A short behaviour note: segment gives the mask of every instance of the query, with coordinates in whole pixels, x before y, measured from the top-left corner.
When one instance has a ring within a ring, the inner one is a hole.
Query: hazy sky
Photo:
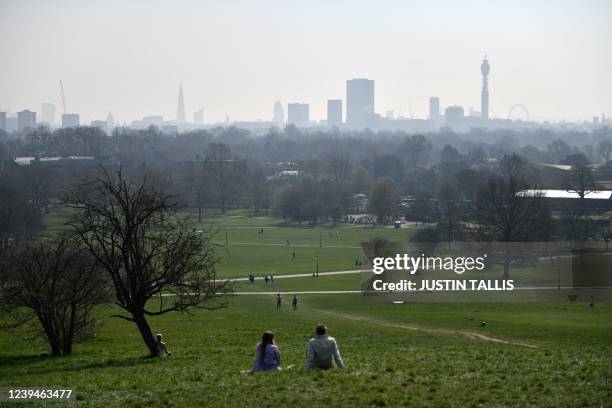
[[[512,104],[523,103],[535,119],[591,119],[593,115],[612,115],[612,0],[407,1],[261,0],[239,1],[65,0],[0,0],[0,107],[14,111],[26,108],[40,112],[40,102],[50,101],[61,109],[59,79],[64,81],[68,110],[82,114],[82,123],[104,118],[110,110],[117,119],[130,121],[146,115],[163,115],[165,119],[175,119],[179,81],[183,83],[188,121],[195,110],[204,107],[205,123],[221,121],[228,115],[231,120],[271,119],[274,101],[310,103],[311,119],[324,119],[327,99],[345,99],[345,80],[362,76],[376,81],[376,111],[384,115],[388,109],[405,116],[426,117],[429,96],[440,96],[442,107],[455,104],[480,110],[480,60],[487,53],[491,65],[490,84],[491,116],[506,117]]]

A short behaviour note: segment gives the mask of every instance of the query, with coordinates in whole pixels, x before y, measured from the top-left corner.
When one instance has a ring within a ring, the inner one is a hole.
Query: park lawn
[[[212,228],[215,232],[213,237],[220,260],[217,268],[218,278],[244,277],[254,273],[256,276],[315,272],[318,257],[320,272],[359,269],[354,262],[363,258],[361,243],[375,238],[382,237],[390,241],[407,242],[414,230],[410,229],[396,229],[384,227],[363,227],[344,224],[311,227],[291,224],[284,224],[282,219],[270,217],[249,217],[247,210],[233,210],[223,215],[212,215],[205,217],[202,223],[197,225],[203,229]],[[43,220],[46,227],[45,236],[51,236],[61,230],[70,213],[69,209],[56,205]],[[196,222],[198,218],[191,213],[191,220]],[[263,234],[257,233],[261,228],[265,229]],[[293,251],[297,255],[293,261]]]
[[[347,274],[313,277],[295,277],[290,278],[276,279],[272,282],[267,283],[261,278],[256,279],[253,284],[244,281],[240,281],[235,289],[236,292],[269,292],[275,294],[279,292],[325,291],[360,291],[360,273]]]
[[[370,304],[360,295],[301,295],[299,311],[292,311],[288,303],[276,311],[273,294],[260,296],[233,296],[227,309],[168,315],[150,319],[154,332],[163,332],[174,357],[156,359],[144,358],[145,348],[134,325],[118,319],[107,320],[93,341],[77,344],[73,355],[60,358],[45,357],[46,347],[40,339],[27,340],[26,334],[0,332],[0,386],[36,386],[74,388],[81,406],[141,407],[158,406],[302,406],[317,404],[332,406],[610,406],[612,305],[601,303],[591,310],[584,303],[542,304]],[[347,369],[303,373],[304,348],[317,322],[325,322],[338,341]],[[251,365],[256,343],[265,329],[273,330],[282,353],[284,366],[296,364],[295,368],[281,372],[249,375],[239,373]],[[476,332],[537,345],[533,348],[470,339],[461,332]],[[490,322],[484,329],[477,324],[482,318]]]
[[[319,258],[319,272],[358,269],[362,266],[355,266],[355,260],[362,258],[361,250],[356,248],[301,247],[297,248],[230,244],[227,248],[219,248],[217,252],[220,257],[219,263],[216,268],[218,278],[244,277],[253,274],[258,277],[266,275],[279,275],[316,272],[316,258]],[[296,251],[296,259],[292,260],[292,251]]]

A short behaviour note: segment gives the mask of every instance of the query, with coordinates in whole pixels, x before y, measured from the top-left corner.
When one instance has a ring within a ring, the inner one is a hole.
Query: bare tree
[[[104,272],[97,267],[94,260],[89,253],[80,248],[74,237],[61,236],[54,239],[12,248],[5,253],[0,266],[1,275],[0,284],[0,308],[12,318],[8,322],[8,326],[21,326],[36,320],[42,328],[53,355],[70,354],[74,339],[88,337],[96,326],[92,311],[93,307],[110,301],[108,280]]]
[[[137,183],[127,181],[120,172],[113,176],[104,170],[104,176],[83,184],[71,192],[66,201],[78,211],[69,224],[101,266],[109,275],[114,285],[117,305],[129,314],[113,315],[136,324],[151,356],[159,355],[157,344],[146,318],[174,311],[186,311],[193,307],[211,309],[225,306],[217,301],[221,294],[230,292],[232,285],[227,281],[215,282],[215,265],[217,260],[209,231],[197,230],[176,213],[181,206],[169,195],[150,186],[145,179]],[[159,296],[158,308],[154,308],[152,298]]]
[[[368,204],[369,211],[376,214],[378,223],[383,224],[386,217],[392,216],[396,212],[398,203],[400,198],[398,189],[392,179],[386,177],[378,180],[374,186],[370,194]]]
[[[220,143],[210,143],[208,150],[208,154],[206,158],[206,169],[209,171],[222,214],[226,212],[229,196],[231,195],[232,183],[236,181],[232,176],[232,172],[234,169],[235,162],[232,158],[231,154],[231,150],[227,145]]]
[[[43,229],[42,221],[40,216],[24,194],[18,190],[17,186],[5,184],[0,179],[0,249],[13,245],[21,241],[26,241],[31,240],[36,233]]]
[[[600,157],[604,160],[604,164],[609,162],[610,161],[610,157],[612,154],[612,141],[608,140],[601,140],[598,145],[598,150]]]
[[[503,279],[508,278],[511,263],[526,256],[524,250],[531,247],[520,243],[543,241],[547,241],[551,235],[552,227],[552,221],[542,195],[528,181],[529,174],[525,162],[515,156],[504,158],[500,174],[491,176],[482,186],[477,196],[475,216],[478,225],[476,236],[479,241],[496,243],[497,251],[496,259],[503,265]],[[526,191],[531,188],[530,192]]]
[[[577,193],[582,201],[587,197],[587,195],[597,190],[597,185],[593,176],[591,167],[586,166],[574,166],[570,171],[565,181],[567,191]]]

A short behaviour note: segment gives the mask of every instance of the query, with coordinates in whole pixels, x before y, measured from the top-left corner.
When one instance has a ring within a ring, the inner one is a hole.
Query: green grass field
[[[599,302],[592,308],[585,302],[533,303],[390,303],[356,294],[300,294],[298,311],[291,310],[289,293],[280,311],[275,309],[275,292],[349,290],[358,290],[361,278],[359,273],[327,276],[278,279],[266,285],[260,278],[253,285],[240,281],[237,292],[271,292],[263,295],[247,294],[228,298],[228,308],[212,311],[197,310],[192,314],[169,314],[149,319],[154,332],[162,332],[174,357],[152,359],[146,357],[147,351],[134,324],[107,317],[93,340],[77,344],[72,355],[58,358],[47,357],[48,350],[42,338],[23,331],[0,331],[0,387],[74,388],[79,406],[128,407],[175,406],[247,407],[252,406],[328,406],[332,407],[393,406],[535,406],[539,407],[612,406],[612,303]],[[342,226],[308,228],[283,225],[273,218],[249,218],[236,213],[214,218],[221,242],[227,233],[231,257],[223,255],[220,274],[229,278],[254,274],[313,273],[314,256],[320,256],[320,271],[355,269],[354,258],[360,256],[359,241],[380,235],[392,240],[407,240],[411,230],[376,229]],[[347,369],[303,372],[305,347],[317,323],[324,322],[337,340]],[[284,367],[295,364],[295,368],[274,373],[241,374],[253,364],[255,346],[264,330],[273,330],[281,350]],[[50,230],[61,227],[58,216],[50,220]],[[99,309],[101,316],[109,316],[113,310]],[[296,262],[289,259],[295,244]],[[265,226],[263,237],[255,231]],[[318,247],[322,235],[323,248]]]
[[[311,227],[283,223],[280,219],[269,217],[249,217],[245,211],[233,210],[224,215],[207,215],[199,226],[215,229],[214,242],[219,245],[218,252],[220,260],[217,270],[219,277],[243,277],[253,274],[257,276],[316,272],[317,258],[319,258],[319,271],[330,271],[360,269],[354,265],[356,260],[361,260],[363,255],[360,245],[365,241],[379,237],[392,241],[408,242],[414,230],[383,227],[374,228],[341,224]],[[56,206],[45,219],[46,234],[52,235],[61,229],[68,216],[68,210]],[[191,215],[191,219],[196,223],[197,217]],[[257,234],[262,227],[264,234]],[[294,261],[293,252],[297,255]]]
[[[27,340],[24,334],[0,332],[0,385],[5,386],[69,387],[76,390],[80,406],[305,406],[317,403],[332,406],[610,406],[610,395],[612,327],[610,304],[600,304],[591,310],[585,303],[551,304],[373,304],[363,301],[360,295],[301,295],[299,311],[293,311],[286,303],[280,311],[275,309],[273,296],[240,296],[231,298],[228,309],[162,316],[151,320],[154,330],[163,333],[175,356],[157,359],[144,358],[145,349],[134,326],[121,320],[107,320],[95,340],[77,345],[73,355],[61,358],[45,357],[46,348],[41,339]],[[303,372],[304,348],[317,322],[325,322],[337,340],[347,368],[343,370]],[[296,368],[282,372],[248,375],[239,373],[252,365],[255,344],[265,329],[274,330],[282,354],[283,366],[295,364]],[[538,348],[475,339],[472,334],[480,334],[510,342],[525,343]],[[488,321],[486,328],[479,327],[480,320]]]

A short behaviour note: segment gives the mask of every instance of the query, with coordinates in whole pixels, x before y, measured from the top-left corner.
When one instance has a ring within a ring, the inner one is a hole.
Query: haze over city
[[[526,105],[533,120],[563,121],[590,120],[596,115],[612,114],[611,54],[607,51],[611,34],[612,5],[608,1],[470,2],[434,1],[345,2],[219,1],[130,1],[2,1],[0,16],[0,49],[5,57],[0,76],[0,109],[15,112],[25,109],[40,111],[40,102],[52,102],[62,112],[59,79],[63,80],[68,110],[80,113],[82,124],[111,114],[119,121],[139,120],[146,115],[161,115],[166,121],[176,118],[179,82],[183,84],[187,118],[190,122],[193,112],[203,108],[205,122],[271,120],[274,101],[309,103],[311,120],[325,119],[327,99],[346,99],[346,81],[355,77],[376,80],[376,113],[425,119],[428,115],[428,97],[439,96],[441,108],[454,105],[481,110],[481,61],[486,54],[491,64],[490,85],[490,118],[506,118],[513,104]]]

